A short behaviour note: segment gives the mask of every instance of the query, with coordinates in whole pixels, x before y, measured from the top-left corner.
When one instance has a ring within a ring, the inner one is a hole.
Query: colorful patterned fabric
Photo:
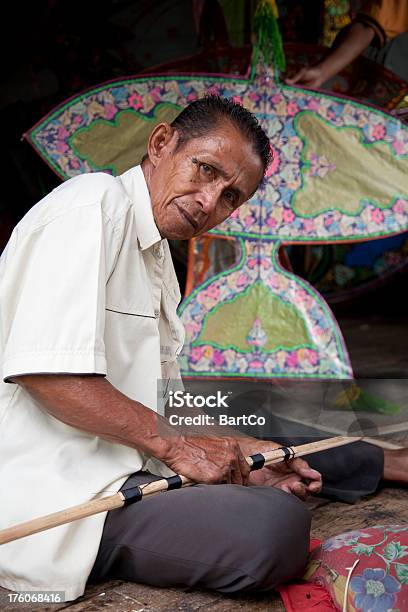
[[[256,115],[271,139],[273,158],[264,183],[252,199],[211,232],[213,236],[227,237],[240,240],[241,259],[234,267],[197,287],[182,304],[180,311],[187,330],[186,344],[182,356],[182,374],[195,376],[351,378],[352,371],[340,332],[326,304],[308,284],[282,269],[277,260],[277,252],[282,243],[346,242],[396,234],[408,229],[408,184],[407,180],[408,130],[401,122],[385,113],[350,100],[283,86],[275,78],[274,70],[260,62],[249,77],[223,76],[159,76],[125,79],[92,89],[62,104],[29,132],[28,139],[55,171],[64,179],[82,172],[102,170],[116,174],[137,163],[143,154],[148,134],[155,123],[164,119],[170,121],[183,106],[206,93],[216,93],[241,103]]]
[[[332,537],[324,542],[320,548],[314,550],[303,578],[309,583],[323,586],[328,590],[337,610],[343,610],[347,579],[350,573],[349,585],[347,589],[347,610],[351,612],[392,612],[408,610],[408,525],[391,525],[389,526],[376,526],[352,531]]]

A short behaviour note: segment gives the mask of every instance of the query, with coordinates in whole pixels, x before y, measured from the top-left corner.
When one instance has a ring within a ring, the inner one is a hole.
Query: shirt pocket
[[[177,314],[177,309],[180,299],[180,294],[178,288],[173,290],[169,288],[167,284],[163,282],[162,291],[160,324],[159,322],[161,350],[161,363],[175,361],[182,349],[184,342],[185,333],[183,324]]]
[[[144,261],[137,249],[122,249],[114,270],[106,285],[106,295],[105,308],[110,311],[126,315],[136,315],[142,317],[156,318],[154,310],[151,281]]]

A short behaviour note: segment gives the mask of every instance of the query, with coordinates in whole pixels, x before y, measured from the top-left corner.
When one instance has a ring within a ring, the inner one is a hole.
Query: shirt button
[[[154,313],[156,318],[158,318],[160,315],[160,310],[156,309],[155,308]]]

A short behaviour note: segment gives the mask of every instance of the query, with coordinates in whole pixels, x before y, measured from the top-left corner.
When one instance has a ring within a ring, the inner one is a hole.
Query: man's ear
[[[171,153],[176,148],[178,140],[178,133],[170,124],[163,122],[155,126],[149,138],[147,149],[149,159],[155,167],[165,155]]]

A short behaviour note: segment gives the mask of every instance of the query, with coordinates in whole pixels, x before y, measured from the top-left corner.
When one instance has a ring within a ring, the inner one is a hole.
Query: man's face
[[[263,176],[262,162],[249,141],[228,121],[224,121],[205,136],[189,140],[177,149],[178,133],[165,123],[156,127],[151,136],[149,143],[149,157],[151,170],[148,177],[148,183],[155,222],[162,236],[171,239],[188,239],[210,230],[223,221],[237,208],[251,197],[256,190]]]

